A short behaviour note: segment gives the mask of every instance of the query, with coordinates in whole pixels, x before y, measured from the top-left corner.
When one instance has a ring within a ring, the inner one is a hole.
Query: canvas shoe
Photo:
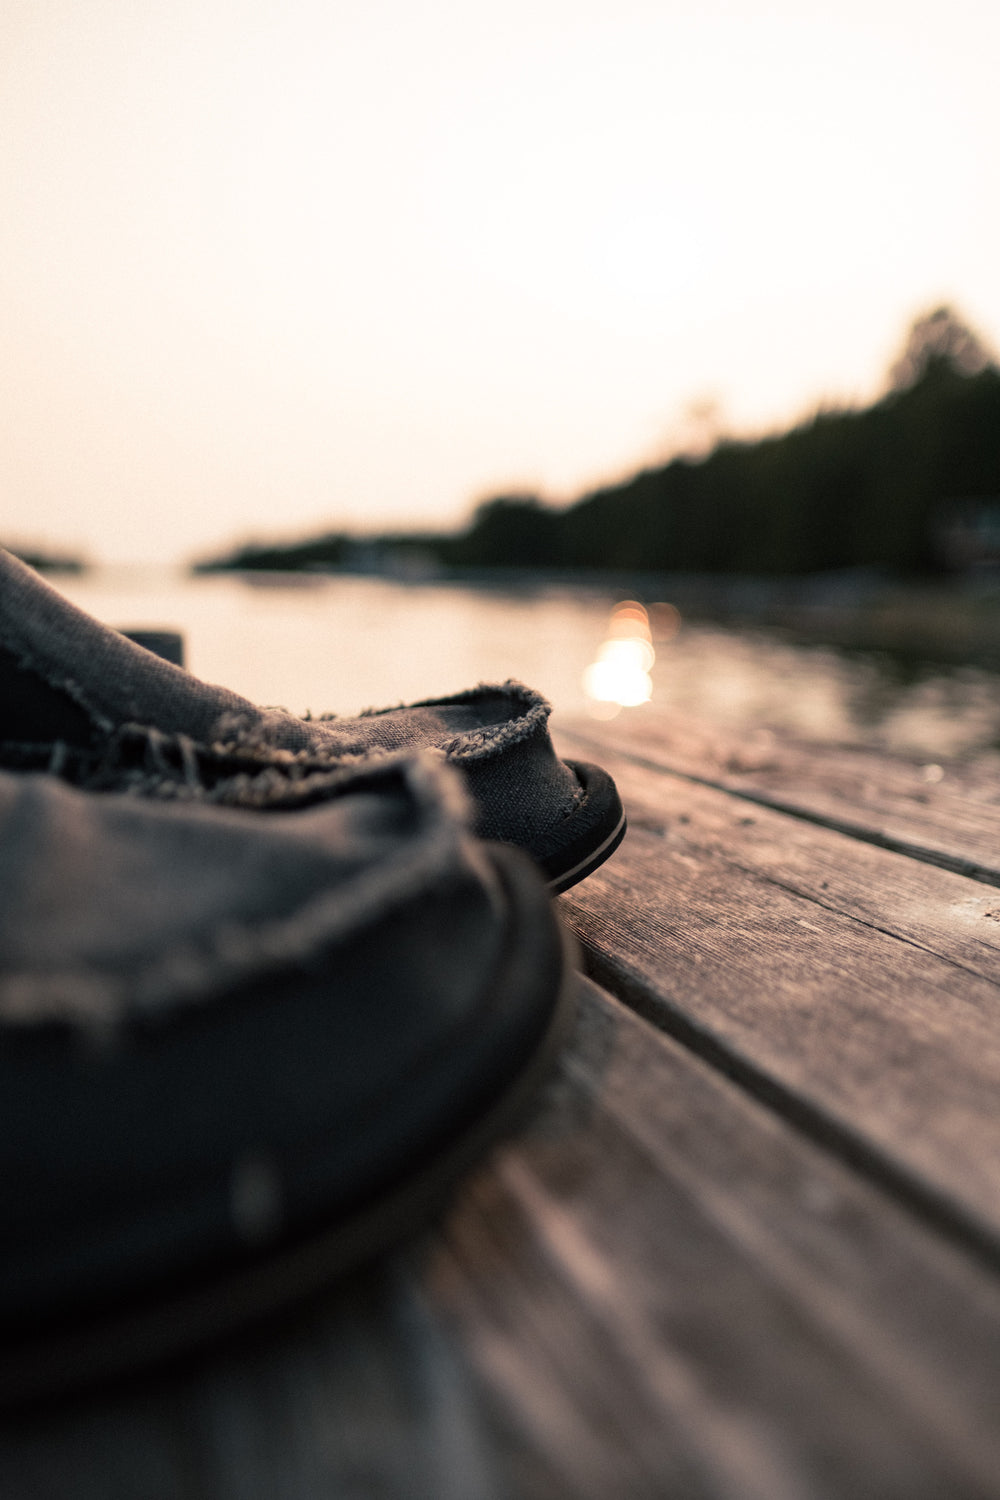
[[[528,1095],[555,1044],[566,1016],[570,965],[544,882],[522,852],[470,838],[463,821],[461,780],[433,757],[387,760],[355,773],[336,798],[296,812],[256,816],[230,807],[84,792],[48,774],[0,772],[0,1295],[0,1399],[9,1403],[87,1383],[184,1351],[323,1286],[332,1275],[389,1244],[436,1205],[457,1173],[480,1154]]]
[[[474,830],[482,838],[523,846],[542,868],[554,892],[565,890],[603,863],[625,836],[625,816],[613,781],[599,766],[557,758],[548,732],[549,704],[536,692],[516,682],[482,686],[452,696],[371,712],[352,719],[303,719],[279,709],[261,709],[227,689],[202,682],[78,610],[27,567],[0,550],[0,702],[6,705],[0,728],[0,764],[48,769],[86,786],[130,786],[133,790],[273,808],[336,791],[341,770],[368,759],[420,749],[431,751],[460,770],[472,799]]]

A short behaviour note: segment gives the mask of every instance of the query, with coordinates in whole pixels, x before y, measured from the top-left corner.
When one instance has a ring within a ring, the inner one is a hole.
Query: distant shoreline
[[[37,571],[43,573],[81,574],[87,571],[90,565],[81,557],[71,554],[51,553],[35,548],[5,543],[6,550]]]

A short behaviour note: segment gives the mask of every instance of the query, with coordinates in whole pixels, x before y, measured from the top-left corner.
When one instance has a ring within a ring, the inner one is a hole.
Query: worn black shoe
[[[85,792],[46,774],[0,772],[0,1371],[0,1401],[9,1403],[91,1382],[188,1349],[306,1294],[418,1223],[516,1111],[548,1058],[564,1018],[569,986],[566,948],[543,883],[523,853],[470,839],[462,823],[460,780],[433,758],[396,759],[357,773],[336,798],[289,815]]]
[[[625,817],[615,785],[605,771],[588,763],[564,762],[555,755],[548,729],[549,705],[538,693],[516,682],[481,687],[449,697],[371,712],[356,718],[305,720],[279,710],[260,709],[228,690],[206,684],[80,612],[23,564],[0,550],[0,702],[7,705],[0,727],[0,765],[49,769],[84,786],[127,787],[161,796],[203,797],[237,806],[286,807],[306,795],[302,782],[312,777],[309,796],[330,795],[339,784],[338,771],[373,759],[416,749],[430,750],[460,770],[473,802],[474,830],[482,838],[521,846],[540,864],[554,892],[565,890],[603,863],[625,836]]]

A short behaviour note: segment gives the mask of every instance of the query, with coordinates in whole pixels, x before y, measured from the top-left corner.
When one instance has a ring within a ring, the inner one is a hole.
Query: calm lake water
[[[589,699],[584,687],[586,669],[607,651],[614,597],[601,590],[555,587],[514,593],[437,583],[406,584],[380,578],[349,576],[246,580],[230,575],[195,577],[167,569],[109,569],[51,580],[67,596],[105,622],[122,628],[162,626],[183,632],[187,666],[199,676],[231,687],[258,703],[280,704],[296,712],[354,714],[362,708],[453,692],[478,682],[517,677],[540,689],[554,704],[557,718],[592,713],[607,718],[615,709]],[[653,702],[707,719],[734,725],[750,723],[843,742],[881,745],[931,759],[953,755],[997,756],[1000,751],[1000,675],[974,667],[901,666],[882,654],[849,654],[826,647],[794,645],[767,631],[740,631],[679,620],[674,611],[650,608],[653,661],[646,659]]]

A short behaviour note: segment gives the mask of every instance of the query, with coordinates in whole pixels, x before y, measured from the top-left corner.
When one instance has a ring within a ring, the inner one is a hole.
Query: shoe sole
[[[566,761],[584,789],[584,798],[560,827],[561,842],[558,850],[538,860],[548,880],[550,892],[555,895],[568,890],[603,864],[620,845],[627,830],[627,820],[617,789],[611,777],[599,767],[586,762]]]
[[[567,1034],[574,1009],[576,947],[547,904],[540,905],[537,878],[520,853],[501,846],[485,846],[508,899],[508,919],[490,992],[492,1004],[502,1007],[506,996],[538,990],[537,1006],[546,1012],[529,1050],[484,1105],[477,1100],[475,1118],[468,1119],[469,1101],[464,1101],[461,1118],[446,1141],[427,1148],[422,1160],[339,1223],[316,1226],[247,1260],[120,1305],[96,1309],[71,1324],[18,1334],[17,1342],[5,1340],[0,1354],[0,1407],[10,1410],[112,1384],[147,1368],[168,1365],[315,1299],[341,1275],[388,1249],[426,1223],[445,1203],[450,1189],[525,1112]]]

